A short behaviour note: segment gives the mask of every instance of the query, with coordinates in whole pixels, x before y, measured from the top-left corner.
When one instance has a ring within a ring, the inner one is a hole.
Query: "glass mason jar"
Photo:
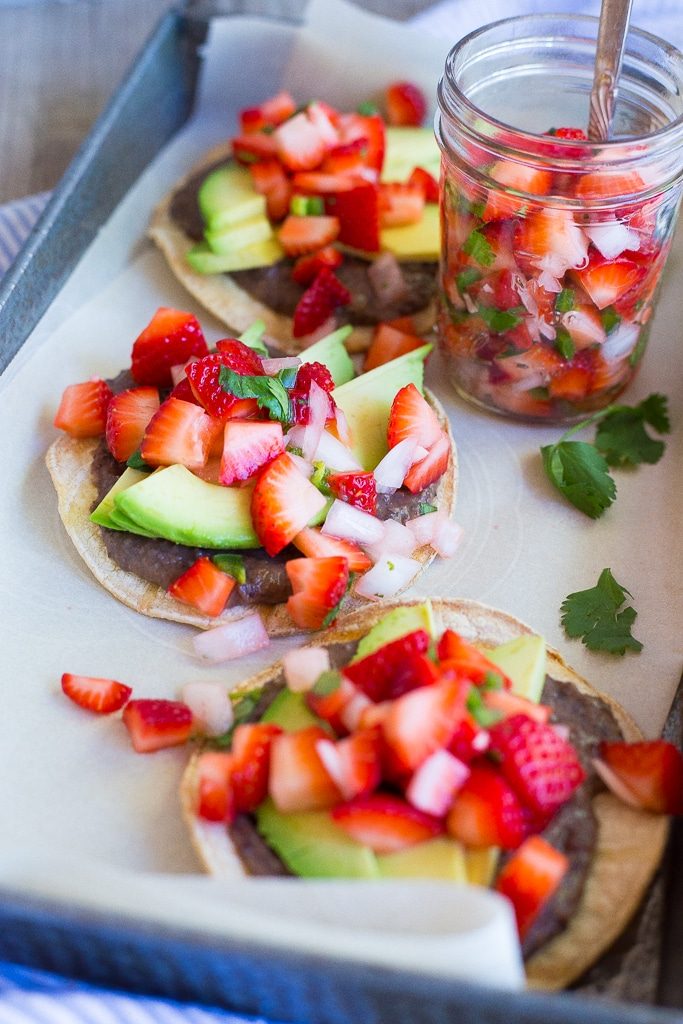
[[[442,153],[439,341],[451,382],[459,393],[482,407],[524,420],[572,421],[611,402],[630,381],[644,353],[661,275],[671,244],[681,192],[683,164],[683,54],[650,34],[634,30],[629,33],[609,143],[588,143],[586,135],[598,21],[589,17],[546,15],[506,19],[468,35],[450,51],[439,87],[435,131]]]

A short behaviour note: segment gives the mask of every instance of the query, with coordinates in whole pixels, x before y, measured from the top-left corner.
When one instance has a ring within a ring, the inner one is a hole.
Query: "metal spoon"
[[[593,84],[591,92],[588,131],[589,140],[599,142],[609,139],[611,132],[611,124],[626,36],[631,12],[632,0],[602,0]]]

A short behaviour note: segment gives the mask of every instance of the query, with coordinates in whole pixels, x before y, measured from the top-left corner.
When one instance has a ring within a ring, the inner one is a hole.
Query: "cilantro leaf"
[[[555,346],[556,350],[561,354],[564,359],[571,360],[575,354],[575,344],[568,330],[564,326],[559,326],[556,331]]]
[[[432,513],[437,511],[437,506],[427,502],[420,502],[418,508],[418,512],[420,516]]]
[[[231,727],[224,733],[210,739],[210,746],[220,748],[231,748],[234,733],[237,726],[253,719],[254,714],[263,695],[263,688],[257,688],[247,693],[234,696],[231,693],[230,698],[233,703],[234,718]]]
[[[557,295],[555,302],[555,310],[560,313],[569,312],[575,308],[575,294],[574,290],[570,288],[566,288],[561,290]]]
[[[464,252],[471,257],[481,266],[488,267],[495,261],[495,254],[493,249],[485,236],[475,229],[469,234],[462,247]]]
[[[127,459],[126,463],[127,467],[146,472],[151,472],[157,467],[151,466],[145,462],[142,457],[140,449],[138,449]]]
[[[456,275],[456,285],[459,293],[461,294],[469,288],[473,284],[480,280],[482,275],[480,271],[473,267],[466,267]]]
[[[631,635],[631,628],[638,613],[630,606],[621,608],[632,595],[616,581],[610,569],[606,568],[602,571],[595,587],[568,595],[561,606],[562,624],[568,637],[580,639],[589,650],[623,655],[627,650],[638,652],[644,646]]]
[[[504,717],[501,711],[489,708],[486,704],[480,689],[475,686],[471,687],[466,700],[466,707],[468,712],[481,727],[486,728],[493,725]]]
[[[594,446],[585,442],[561,441],[554,445],[541,447],[541,453],[546,474],[550,480],[572,504],[591,518],[598,518],[614,500],[616,496],[616,486],[608,471],[608,464]]]
[[[291,422],[292,418],[291,402],[287,390],[280,379],[263,375],[242,375],[235,372],[226,366],[222,366],[219,375],[219,383],[223,390],[239,398],[255,398],[259,407],[267,410],[271,419],[286,423]]]
[[[655,392],[636,407],[614,406],[598,426],[595,439],[595,446],[603,455],[610,466],[633,466],[641,463],[654,464],[661,458],[665,449],[664,441],[653,439],[645,429],[646,423],[660,433],[668,433],[670,429],[666,397]]]
[[[608,306],[601,311],[600,315],[603,326],[607,334],[608,334],[621,323],[621,317],[612,306]]]
[[[520,311],[522,307],[518,307],[508,310],[501,310],[494,307],[479,305],[478,312],[491,331],[497,334],[502,334],[517,326],[521,321]]]

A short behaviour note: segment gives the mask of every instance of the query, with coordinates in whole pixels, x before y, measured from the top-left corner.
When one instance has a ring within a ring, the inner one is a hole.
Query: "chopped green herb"
[[[562,289],[557,296],[555,302],[555,310],[560,313],[569,312],[575,308],[575,294],[573,289],[567,288],[569,289]]]
[[[493,333],[502,334],[521,324],[523,307],[518,307],[508,310],[501,310],[494,307],[490,307],[479,305],[478,312],[489,328]]]
[[[631,629],[637,613],[631,606],[621,608],[632,595],[613,578],[610,568],[602,570],[596,587],[569,594],[561,606],[562,624],[568,637],[580,639],[589,650],[622,655],[628,650],[638,652],[644,646],[632,636]]]
[[[611,305],[601,311],[600,315],[603,326],[607,334],[608,334],[621,323],[621,317]]]
[[[389,560],[387,560],[387,564],[390,571],[394,571],[395,569],[395,563]]]
[[[495,253],[485,236],[476,229],[473,229],[463,244],[463,251],[470,256],[481,266],[488,267],[495,261]]]
[[[556,350],[562,355],[564,359],[571,360],[575,354],[575,345],[569,333],[566,328],[562,326],[558,326],[556,331],[555,346]]]
[[[231,747],[235,729],[239,725],[252,719],[260,701],[263,695],[263,688],[258,688],[245,694],[229,695],[233,705],[234,718],[231,726],[224,734],[211,738],[210,743],[211,747],[226,748]]]
[[[291,200],[290,205],[290,212],[296,216],[301,216],[320,215],[324,213],[324,204],[322,198],[317,196],[312,196],[294,195]]]
[[[503,676],[499,673],[491,670],[486,673],[483,681],[480,685],[480,688],[485,691],[490,690],[499,690],[503,688]]]
[[[326,696],[337,691],[341,683],[341,673],[336,670],[325,670],[318,678],[312,689],[313,693],[320,696]]]
[[[426,502],[420,502],[418,507],[418,511],[420,516],[432,513],[437,511],[437,506]]]
[[[219,553],[211,556],[211,559],[220,570],[234,578],[240,584],[246,583],[246,570],[243,556],[231,553]]]
[[[333,624],[340,612],[343,602],[350,591],[356,578],[356,573],[350,573],[349,578],[344,593],[337,603],[327,614],[323,620],[322,627],[320,628],[326,628]]]
[[[539,386],[529,390],[529,395],[536,400],[541,401],[548,401],[550,398],[550,394],[548,388],[544,386]]]
[[[456,285],[459,293],[461,294],[480,279],[482,275],[480,271],[473,267],[466,267],[456,275]]]
[[[467,711],[481,727],[487,728],[500,721],[503,716],[502,712],[489,708],[485,703],[480,688],[476,687],[471,687],[466,702]]]
[[[156,468],[146,463],[142,457],[140,450],[138,449],[130,456],[126,462],[127,467],[146,472],[151,472]]]
[[[320,461],[313,462],[314,471],[310,479],[317,489],[328,497],[331,493],[328,483],[330,472],[324,462]]]
[[[295,383],[298,371],[298,367],[291,367],[279,371],[276,375],[277,379],[281,382],[286,389],[291,389]]]
[[[365,101],[360,103],[356,109],[358,113],[364,116],[372,116],[378,113],[378,108],[376,104],[371,101]]]
[[[255,398],[259,407],[267,410],[271,419],[286,423],[292,421],[291,405],[290,398],[281,380],[269,376],[247,375],[238,374],[226,366],[222,366],[219,375],[219,385],[227,392],[239,398]]]

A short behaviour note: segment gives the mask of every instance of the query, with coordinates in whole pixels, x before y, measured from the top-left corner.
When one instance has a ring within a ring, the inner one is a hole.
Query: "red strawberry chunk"
[[[399,771],[413,771],[436,750],[448,745],[465,713],[468,685],[458,680],[447,679],[430,685],[422,686],[394,700],[381,724],[383,735],[394,767]]]
[[[587,141],[587,136],[582,129],[574,127],[561,127],[552,130],[551,134],[556,137],[570,140]]]
[[[275,222],[280,220],[288,213],[292,190],[292,186],[279,160],[273,159],[256,162],[249,165],[249,170],[255,190],[265,196],[268,217]]]
[[[209,352],[204,336],[196,317],[189,313],[161,306],[156,312],[148,325],[133,343],[131,372],[137,383],[167,387],[172,384],[171,367],[186,362],[192,355],[203,356]]]
[[[168,396],[197,405],[201,405],[193,392],[189,381],[185,375],[172,390]]]
[[[252,349],[235,339],[225,339],[216,343],[218,351],[190,364],[187,368],[186,373],[195,396],[210,415],[224,420],[235,414],[236,407],[241,400],[221,387],[219,382],[221,368],[225,366],[237,374],[251,376],[263,374],[263,366],[260,358]]]
[[[585,266],[588,249],[588,240],[569,212],[558,208],[546,207],[531,212],[527,217],[517,223],[514,229],[515,241],[515,256],[520,266],[525,270],[532,273],[545,270],[556,278],[560,278],[568,269]]]
[[[284,451],[284,437],[281,423],[273,421],[252,421],[232,419],[225,422],[219,479],[221,484],[228,486],[238,481],[246,480]]]
[[[373,561],[355,543],[323,533],[317,528],[306,527],[293,538],[293,544],[306,556],[314,558],[338,556],[346,558],[351,573],[363,573],[371,567]]]
[[[683,757],[673,744],[661,740],[630,743],[622,742],[602,742],[600,749],[600,757],[621,784],[617,794],[621,796],[623,787],[634,805],[646,810],[664,814],[683,815]],[[603,776],[609,785],[609,777]]]
[[[272,136],[278,156],[287,169],[291,171],[309,170],[318,167],[331,144],[324,139],[324,132],[304,111],[285,121],[273,132]]]
[[[133,747],[138,752],[143,753],[152,752],[169,747],[184,744],[192,734],[194,722],[191,710],[186,704],[177,701],[156,699],[129,700],[123,712],[122,720],[129,732]]]
[[[319,272],[313,282],[301,297],[295,309],[293,319],[293,336],[299,338],[310,334],[327,321],[338,307],[347,304],[352,300],[349,292],[329,268],[323,267]]]
[[[141,456],[148,465],[157,466],[179,464],[191,469],[202,467],[206,463],[212,438],[210,429],[214,425],[201,407],[175,398],[170,398],[161,404],[147,426],[140,447]]]
[[[411,671],[414,656],[426,653],[430,643],[429,634],[424,630],[416,630],[383,645],[363,658],[352,662],[344,667],[344,675],[363,691],[371,700],[379,702],[395,698],[423,684],[421,677],[413,678]]]
[[[254,528],[259,539],[268,554],[274,557],[325,507],[326,499],[320,492],[299,470],[287,452],[278,455],[260,474],[252,495],[251,509]]]
[[[377,493],[375,480],[373,472],[347,472],[330,474],[327,479],[328,486],[335,497],[375,516],[377,508]]]
[[[334,780],[343,798],[349,800],[372,793],[379,785],[381,780],[380,736],[377,729],[360,729],[347,738],[334,742],[328,739],[319,739],[316,749],[329,774]]]
[[[484,692],[484,703],[489,709],[500,712],[501,716],[508,718],[518,714],[522,714],[538,722],[547,723],[551,715],[551,708],[546,705],[536,703],[505,689],[492,689]]]
[[[420,88],[413,83],[405,81],[398,81],[389,85],[386,90],[385,97],[387,121],[391,126],[420,126],[424,121],[427,110],[427,104],[424,94]]]
[[[412,466],[405,478],[404,485],[412,493],[418,493],[437,480],[441,478],[449,464],[451,449],[448,437],[442,432],[440,437],[422,460]]]
[[[358,139],[362,139],[365,147],[365,157],[364,162],[366,167],[376,172],[378,178],[383,166],[386,144],[386,138],[384,121],[379,114],[365,115],[357,113],[347,113],[338,117],[337,124],[341,143],[350,143]]]
[[[281,727],[269,723],[257,722],[238,725],[235,730],[232,743],[230,776],[236,813],[248,813],[253,811],[267,798],[271,751],[274,738],[282,733]]]
[[[469,716],[465,716],[458,726],[454,735],[448,745],[448,750],[461,761],[468,764],[487,750],[490,743],[490,737],[488,731],[478,726]]]
[[[235,159],[246,167],[253,163],[275,158],[278,154],[276,141],[272,134],[259,131],[241,135],[232,139],[233,154]]]
[[[398,797],[375,793],[340,804],[333,808],[332,815],[334,822],[356,841],[378,853],[389,853],[437,837],[443,830],[439,820],[417,809]]]
[[[314,382],[330,395],[334,388],[334,382],[330,371],[324,364],[317,362],[304,362],[298,369],[296,379],[293,387],[290,391],[290,398],[292,403],[294,420],[295,424],[306,425],[309,421],[309,400],[311,383]],[[330,397],[330,408],[328,418],[334,418],[334,401]]]
[[[414,384],[411,383],[400,389],[393,400],[388,423],[387,434],[388,446],[392,448],[405,438],[414,438],[419,446],[429,449],[441,438],[442,430],[436,415]]]
[[[374,182],[359,182],[350,187],[344,182],[342,188],[325,196],[325,208],[327,213],[337,217],[340,225],[338,241],[350,247],[366,252],[380,252],[380,214],[379,187]]]
[[[479,848],[490,846],[498,846],[504,849],[516,849],[526,836],[526,824],[522,804],[512,788],[499,771],[484,764],[472,764],[469,776],[458,793],[449,812],[446,826],[448,833],[468,847]]]
[[[498,676],[505,687],[509,689],[512,685],[510,680],[501,669],[486,657],[483,653],[453,630],[447,628],[438,641],[437,652],[440,662],[448,664],[441,666],[450,673],[455,673],[477,685],[482,684],[493,675]]]
[[[380,323],[375,330],[371,343],[366,355],[363,368],[366,372],[424,345],[424,340],[412,331],[408,332],[387,323]]]
[[[351,141],[334,146],[328,153],[322,164],[322,173],[339,174],[357,173],[366,167],[367,141],[363,136]]]
[[[338,218],[331,216],[306,215],[302,216],[291,214],[284,221],[278,232],[278,239],[287,255],[295,257],[311,253],[324,247],[335,241],[339,233],[340,226]]]
[[[496,881],[496,889],[510,900],[513,906],[520,938],[524,938],[543,907],[553,895],[559,886],[569,866],[568,858],[539,836],[531,836],[523,842],[501,870]]]
[[[267,126],[274,127],[293,115],[296,111],[297,107],[295,102],[289,93],[283,90],[263,102],[260,106],[240,110],[240,124],[243,132],[255,131],[260,130]]]
[[[307,171],[295,173],[290,180],[295,193],[324,197],[332,195],[337,192],[348,191],[364,180],[354,175],[321,171]]]
[[[311,283],[323,267],[327,267],[331,270],[335,270],[343,261],[343,257],[340,251],[331,246],[327,246],[312,253],[299,257],[292,268],[292,277],[298,284],[307,285]]]
[[[318,629],[333,622],[339,610],[339,605],[346,593],[349,581],[349,570],[347,558],[334,556],[322,558],[299,558],[288,561],[285,566],[294,593],[287,601],[287,611],[296,625],[305,629]]]
[[[100,436],[105,433],[107,408],[112,397],[112,391],[105,381],[99,379],[66,386],[53,422],[54,426],[65,431],[73,437],[83,438]]]
[[[66,696],[81,707],[99,714],[107,714],[120,710],[128,701],[132,693],[132,687],[112,679],[86,676],[69,673],[64,673],[61,678],[61,687]]]
[[[615,303],[641,282],[646,275],[647,269],[627,259],[619,258],[609,261],[594,253],[585,268],[575,271],[578,280],[598,309],[603,309]]]
[[[339,790],[324,766],[317,751],[317,742],[327,736],[317,725],[296,732],[284,733],[273,738],[271,749],[269,783],[269,794],[278,810],[283,813],[330,808],[340,800]]]
[[[327,693],[321,694],[316,692],[314,688],[306,692],[306,702],[311,711],[319,718],[328,723],[338,736],[344,735],[349,731],[344,722],[343,713],[349,704],[356,696],[358,692],[356,688],[345,676],[341,674],[339,686]]]
[[[201,754],[196,761],[196,775],[194,799],[196,816],[204,820],[231,824],[234,820],[236,811],[231,780],[232,756],[229,752],[208,751]]]
[[[442,817],[447,813],[457,794],[470,774],[470,769],[445,749],[439,749],[429,756],[418,768],[413,775],[406,790],[406,797],[413,806],[436,817]]]
[[[186,571],[169,586],[168,593],[173,597],[198,609],[212,618],[221,614],[236,584],[235,579],[227,574],[220,571],[214,563],[206,556],[201,556]]]
[[[543,818],[548,819],[567,801],[585,778],[585,773],[575,750],[569,742],[561,737],[551,725],[534,721],[525,715],[515,715],[493,726],[491,730],[491,749],[500,759],[501,771],[524,804]]]
[[[380,224],[381,228],[395,227],[418,223],[423,216],[425,201],[424,190],[418,185],[405,182],[381,183],[379,187],[379,202]]]
[[[158,389],[150,386],[130,389],[114,395],[109,403],[107,411],[105,437],[107,446],[111,454],[117,461],[124,462],[140,447],[147,425],[159,407],[160,403]]]
[[[414,168],[408,179],[408,185],[419,187],[422,191],[426,202],[431,203],[437,203],[439,200],[439,185],[436,179],[424,168],[418,166]]]
[[[500,191],[494,187],[488,192],[487,199],[482,218],[485,222],[513,217],[525,203],[525,194],[546,195],[550,192],[552,172],[505,160],[498,160],[491,166],[490,177],[504,188]],[[522,193],[518,198],[504,190]]]
[[[641,193],[646,186],[638,172],[632,171],[625,172],[613,171],[611,172],[593,172],[583,175],[578,179],[575,189],[575,194],[582,199],[591,200],[626,197]]]

